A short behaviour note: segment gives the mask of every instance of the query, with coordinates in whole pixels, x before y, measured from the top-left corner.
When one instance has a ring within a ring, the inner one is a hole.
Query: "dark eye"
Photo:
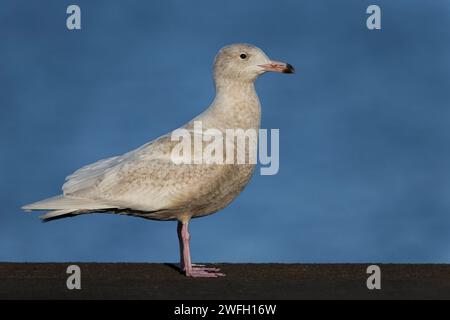
[[[247,57],[247,55],[245,54],[241,54],[240,57],[242,59],[246,59]]]

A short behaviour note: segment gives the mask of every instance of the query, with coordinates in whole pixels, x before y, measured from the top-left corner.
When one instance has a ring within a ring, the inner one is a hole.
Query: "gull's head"
[[[260,75],[267,72],[294,73],[294,69],[290,64],[271,60],[262,50],[252,45],[246,44],[235,44],[224,47],[220,50],[215,59],[214,68],[214,76],[216,80],[223,79],[250,82],[254,81]]]

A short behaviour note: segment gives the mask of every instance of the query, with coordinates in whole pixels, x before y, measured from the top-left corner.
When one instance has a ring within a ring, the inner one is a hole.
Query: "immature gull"
[[[81,168],[68,177],[62,188],[64,194],[24,206],[23,210],[44,210],[49,211],[40,218],[47,221],[82,214],[97,212],[110,212],[157,220],[178,220],[177,230],[180,248],[180,269],[189,277],[212,277],[223,276],[219,269],[192,264],[190,254],[188,225],[191,218],[206,216],[224,208],[241,192],[248,182],[254,169],[254,164],[250,163],[239,164],[195,163],[174,163],[172,150],[177,144],[169,133],[146,144],[137,149],[122,155],[101,160]],[[189,132],[194,130],[196,121],[201,121],[203,129],[214,129],[224,133],[228,129],[253,129],[257,131],[260,125],[260,103],[254,87],[254,82],[258,76],[268,71],[287,73],[294,73],[292,65],[270,60],[263,51],[254,46],[246,44],[234,44],[221,49],[215,58],[214,69],[214,78],[216,93],[214,101],[205,111],[181,128]]]

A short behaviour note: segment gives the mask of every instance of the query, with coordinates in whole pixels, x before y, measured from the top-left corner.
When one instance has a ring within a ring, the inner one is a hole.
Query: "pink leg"
[[[190,237],[188,230],[188,222],[178,222],[177,229],[178,236],[179,240],[180,250],[180,266],[181,270],[185,272],[186,276],[191,277],[214,277],[225,276],[225,274],[218,272],[221,270],[217,268],[210,268],[203,265],[191,264],[190,249],[189,243]]]

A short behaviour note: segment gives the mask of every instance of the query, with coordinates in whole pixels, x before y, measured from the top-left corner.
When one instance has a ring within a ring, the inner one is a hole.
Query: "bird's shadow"
[[[178,264],[172,263],[164,263],[164,265],[178,272],[179,274],[184,275],[184,272],[179,268]]]

